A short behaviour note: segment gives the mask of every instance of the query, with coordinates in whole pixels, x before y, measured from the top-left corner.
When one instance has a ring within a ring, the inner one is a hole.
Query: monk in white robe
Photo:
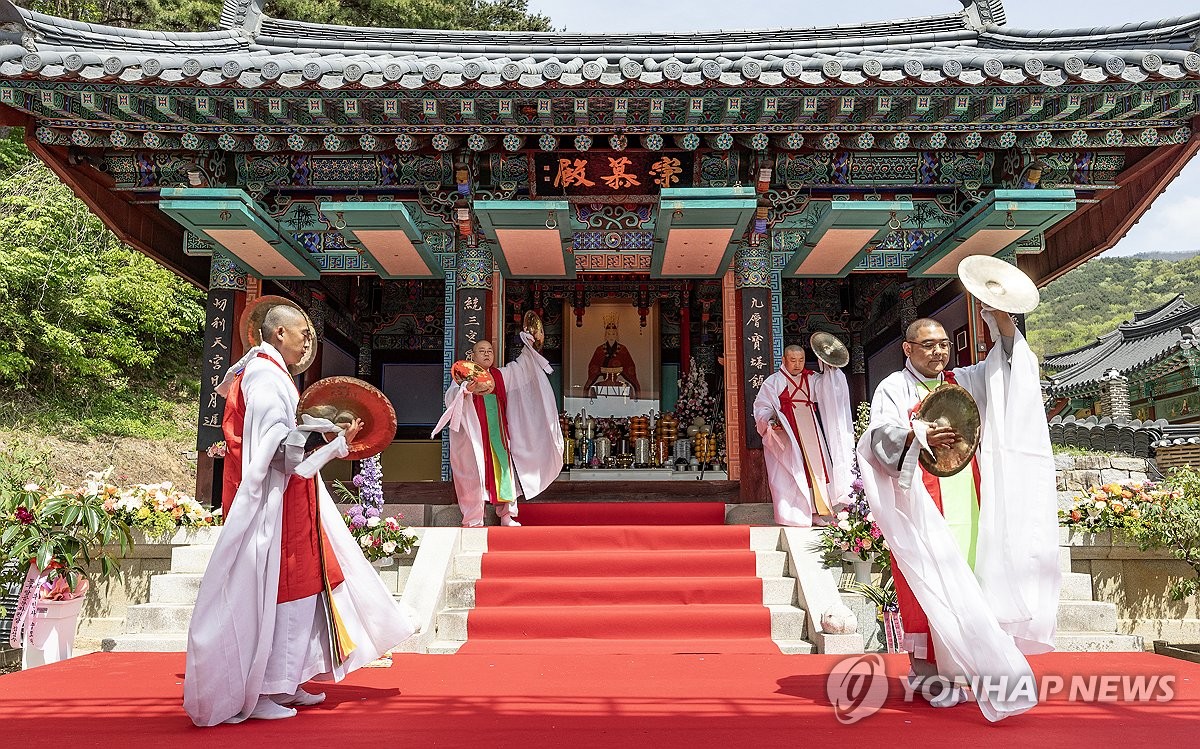
[[[780,370],[767,378],[757,394],[753,408],[756,427],[763,440],[764,456],[773,502],[776,522],[781,525],[807,527],[832,514],[847,501],[852,483],[853,431],[846,378],[840,369],[822,367],[821,373],[806,369],[804,348],[790,344],[784,351],[784,361]]]
[[[528,332],[521,332],[524,349],[513,363],[495,368],[495,355],[491,341],[479,340],[472,349],[472,360],[492,375],[495,388],[485,389],[473,382],[452,384],[445,396],[446,410],[431,436],[436,436],[447,424],[450,429],[450,459],[453,478],[464,527],[484,526],[484,502],[493,503],[503,526],[518,526],[518,497],[532,498],[545,490],[561,473],[563,440],[553,393],[546,375],[552,371],[548,362],[533,346],[534,339]]]
[[[984,715],[993,722],[1025,711],[1037,704],[1036,684],[1025,655],[1053,650],[1059,589],[1055,472],[1041,397],[1037,361],[1008,314],[985,310],[984,317],[998,341],[983,363],[946,371],[951,345],[942,325],[931,319],[919,319],[907,328],[903,348],[907,358],[905,368],[882,381],[874,394],[870,423],[857,448],[866,497],[891,551],[896,587],[912,668],[910,685],[935,678],[945,689],[927,692],[935,706],[951,706],[968,698],[965,690],[950,683],[969,685]],[[959,437],[952,426],[929,425],[914,418],[924,398],[947,381],[965,387],[978,405],[982,420],[981,443],[973,465],[946,479],[927,474],[918,462],[920,450],[953,444]]]
[[[313,339],[304,315],[284,304],[269,311],[263,325],[263,344],[255,347],[231,370],[218,390],[227,397],[225,431],[239,435],[225,459],[239,461],[241,471],[235,494],[200,587],[189,629],[183,706],[196,725],[206,726],[249,719],[279,719],[296,715],[294,707],[318,704],[325,695],[305,692],[300,685],[312,679],[339,680],[406,639],[415,629],[351,536],[319,476],[318,469],[332,458],[348,455],[347,444],[362,426],[357,420],[344,435],[332,422],[308,418],[298,427],[295,418],[299,395],[286,367],[302,360]],[[330,440],[305,457],[306,446],[314,433]]]

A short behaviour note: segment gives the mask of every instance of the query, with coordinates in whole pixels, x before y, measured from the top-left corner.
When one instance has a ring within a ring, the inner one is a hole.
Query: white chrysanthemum
[[[372,540],[369,535],[363,535],[360,539],[360,544],[364,549],[371,547]]]
[[[366,524],[368,528],[374,528],[378,526],[381,522],[379,517],[370,517]]]
[[[392,541],[387,541],[382,544],[382,548],[385,554],[391,554],[395,551],[396,547],[396,543]]]
[[[848,520],[840,520],[838,523],[838,528],[845,531],[851,531],[851,525]]]
[[[848,520],[850,516],[848,511],[842,511],[837,514],[837,518],[840,520]]]

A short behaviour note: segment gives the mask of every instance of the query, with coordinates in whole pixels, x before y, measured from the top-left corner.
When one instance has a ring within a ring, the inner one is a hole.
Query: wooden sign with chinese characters
[[[203,452],[214,443],[224,439],[221,427],[225,400],[217,394],[216,388],[234,362],[232,358],[233,338],[236,326],[234,312],[237,291],[228,289],[211,289],[208,294],[206,310],[201,375],[200,409],[197,444],[198,451]]]
[[[536,196],[653,194],[664,188],[692,186],[693,154],[689,152],[643,152],[589,151],[561,154],[537,154],[534,159],[535,173],[534,188]]]
[[[754,421],[753,412],[754,401],[765,380],[774,371],[770,297],[770,288],[744,288],[740,290],[741,300],[742,364],[744,383],[744,417],[746,445],[752,448],[762,448],[762,442]]]
[[[456,343],[455,358],[460,360],[472,346],[480,340],[488,338],[487,312],[488,308],[488,289],[465,288],[457,291],[458,306],[456,311],[455,338]]]

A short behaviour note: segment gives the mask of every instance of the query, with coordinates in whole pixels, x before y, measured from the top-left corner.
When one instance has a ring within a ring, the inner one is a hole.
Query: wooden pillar
[[[201,359],[200,405],[198,422],[196,498],[202,503],[218,507],[221,501],[219,476],[223,468],[223,459],[208,456],[208,449],[224,439],[221,428],[225,400],[215,392],[227,370],[243,353],[237,326],[240,313],[246,302],[246,274],[231,257],[215,250],[211,260],[209,285],[206,306],[203,351]]]
[[[744,436],[741,441],[740,494],[742,502],[770,501],[761,440],[753,419],[753,403],[764,381],[774,371],[774,353],[770,264],[770,253],[766,245],[739,247],[733,272],[736,297],[733,314],[737,322],[734,339],[741,354],[737,358],[741,370],[737,379],[740,393],[739,404],[741,408],[739,423]]]
[[[730,480],[739,480],[743,458],[743,445],[741,419],[743,380],[741,374],[740,332],[738,322],[737,297],[733,270],[726,272],[722,286],[722,316],[723,326],[722,335],[725,384],[725,432],[728,474]]]
[[[457,253],[455,329],[455,346],[454,359],[462,358],[468,349],[481,339],[493,339],[493,346],[497,345],[494,328],[496,321],[492,313],[492,285],[494,266],[491,251],[483,247],[470,247],[460,246]]]

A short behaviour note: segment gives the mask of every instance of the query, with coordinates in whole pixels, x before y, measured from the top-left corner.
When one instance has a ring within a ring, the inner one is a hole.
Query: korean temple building
[[[981,253],[1008,259],[1042,285],[1117,243],[1195,153],[1200,15],[1107,28],[1028,30],[1007,27],[1001,0],[962,0],[962,10],[937,16],[828,28],[641,34],[524,33],[333,27],[269,17],[262,0],[226,0],[219,31],[172,33],[97,26],[34,13],[0,0],[0,124],[25,127],[29,145],[123,240],[208,291],[199,432],[199,495],[213,497],[214,463],[203,450],[220,438],[221,401],[211,388],[241,350],[236,321],[247,301],[265,293],[289,296],[311,312],[321,341],[319,360],[302,382],[353,373],[383,388],[396,404],[401,428],[383,463],[390,480],[447,480],[443,441],[429,438],[452,362],[482,336],[516,354],[521,313],[534,308],[544,316],[553,384],[569,416],[590,395],[573,370],[597,346],[609,319],[643,362],[635,410],[672,410],[677,380],[695,360],[721,398],[714,419],[724,432],[726,490],[748,502],[765,496],[761,451],[749,412],[757,387],[778,365],[784,344],[805,343],[814,331],[834,332],[851,350],[847,372],[857,401],[900,364],[900,328],[918,315],[938,315],[954,339],[958,363],[974,361],[987,344],[954,274],[961,257]]]
[[[1137,313],[1129,320],[1087,345],[1063,352],[1046,355],[1042,364],[1049,377],[1044,391],[1048,397],[1051,416],[1074,416],[1078,421],[1090,416],[1165,422],[1172,425],[1200,422],[1200,308],[1178,295],[1153,309]]]

